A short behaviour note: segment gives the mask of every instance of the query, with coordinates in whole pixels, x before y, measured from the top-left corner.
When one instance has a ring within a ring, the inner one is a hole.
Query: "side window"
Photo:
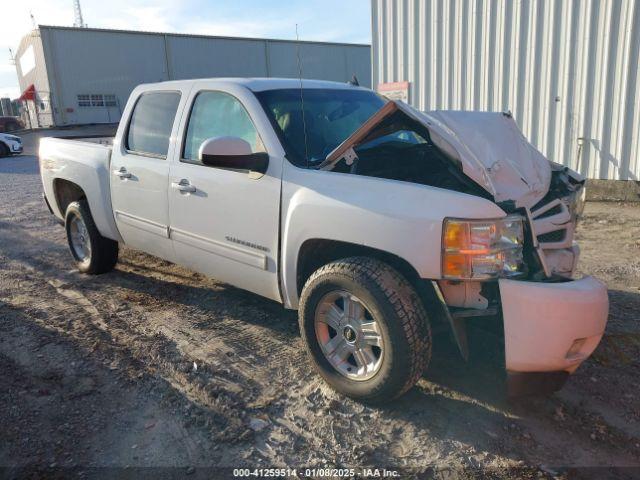
[[[135,105],[128,129],[126,148],[130,151],[154,155],[166,158],[171,133],[180,99],[180,92],[148,92],[141,95]]]
[[[205,91],[198,94],[193,104],[186,133],[183,152],[183,160],[198,163],[198,151],[202,143],[209,138],[228,136],[240,137],[250,144],[253,152],[263,152],[264,148],[256,129],[243,105],[234,97],[223,92]]]

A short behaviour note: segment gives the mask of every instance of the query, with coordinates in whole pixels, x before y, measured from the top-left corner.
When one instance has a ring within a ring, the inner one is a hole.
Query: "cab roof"
[[[209,82],[232,83],[243,86],[254,92],[281,89],[295,89],[300,88],[301,80],[296,78],[204,78],[202,79],[169,81],[158,83],[169,85],[183,84],[187,82],[191,82],[195,84]],[[363,87],[357,87],[347,83],[331,81],[321,80],[302,79],[302,87],[306,89],[310,88],[319,89],[357,89]]]

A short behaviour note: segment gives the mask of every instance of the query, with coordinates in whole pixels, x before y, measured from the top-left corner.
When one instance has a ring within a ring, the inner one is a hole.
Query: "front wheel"
[[[67,208],[65,218],[65,226],[69,249],[81,273],[100,274],[112,270],[117,262],[118,256],[118,243],[101,235],[95,225],[86,200],[82,200],[70,203]]]
[[[365,257],[352,257],[327,264],[315,272],[305,284],[301,297],[299,320],[303,340],[317,370],[330,386],[339,392],[358,400],[371,403],[382,403],[398,397],[414,385],[422,374],[430,359],[431,347],[431,335],[429,322],[420,298],[406,279],[392,267],[380,261]]]

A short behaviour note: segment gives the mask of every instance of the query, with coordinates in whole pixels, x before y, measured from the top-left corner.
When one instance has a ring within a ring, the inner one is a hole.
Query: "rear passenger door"
[[[179,122],[179,114],[188,92],[177,90],[145,90],[138,97],[130,112],[125,111],[124,118],[128,118],[128,122],[122,122],[117,138],[121,139],[120,143],[114,145],[110,169],[112,203],[116,224],[126,245],[152,254],[173,262],[175,256],[169,236],[168,195],[169,158],[174,148],[175,131]]]

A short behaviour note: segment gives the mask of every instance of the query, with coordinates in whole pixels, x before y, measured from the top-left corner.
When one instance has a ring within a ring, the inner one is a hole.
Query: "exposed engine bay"
[[[349,166],[344,159],[336,165],[333,170],[342,172],[387,179],[405,181],[473,194],[487,196],[460,173],[458,168],[453,165],[433,143],[426,141],[422,143],[412,143],[400,140],[392,140],[376,146],[356,150],[358,158]]]
[[[480,196],[484,198],[493,198],[486,191],[463,173],[457,160],[435,144],[428,128],[423,124],[407,116],[404,112],[397,110],[387,115],[372,128],[343,156],[329,166],[334,171],[394,180],[405,181],[447,189]],[[327,168],[326,162],[319,168]],[[383,109],[387,109],[390,101]]]
[[[419,112],[404,104],[390,101],[329,155],[319,168],[341,172],[416,183],[474,195],[494,201],[508,214],[520,214],[526,219],[527,235],[524,254],[527,266],[526,278],[537,281],[554,281],[571,278],[575,270],[580,250],[573,240],[575,228],[584,205],[584,178],[564,166],[551,163],[526,140],[509,114],[481,112],[456,112],[440,111],[427,114]],[[485,302],[471,301],[481,308]]]

